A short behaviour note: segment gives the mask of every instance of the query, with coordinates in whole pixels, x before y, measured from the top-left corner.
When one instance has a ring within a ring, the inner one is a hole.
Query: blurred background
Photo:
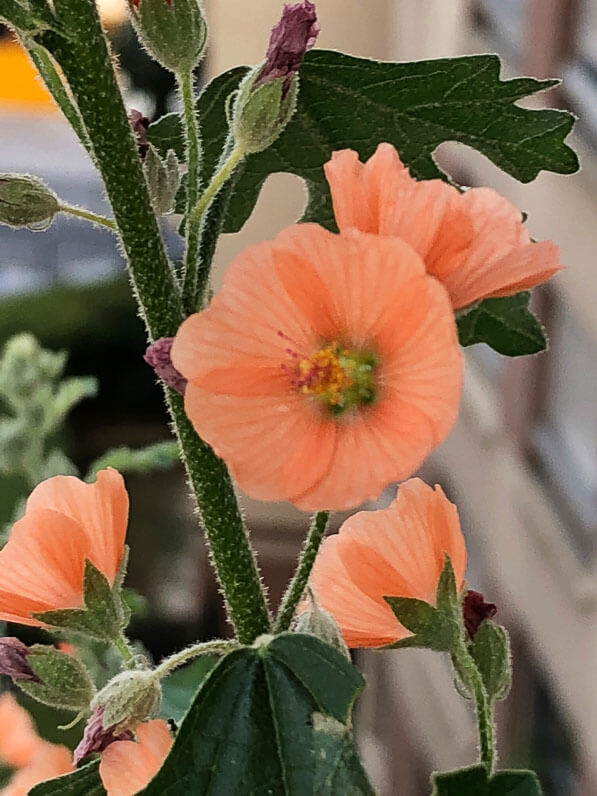
[[[428,481],[441,483],[459,508],[470,552],[469,583],[499,607],[498,619],[511,632],[515,666],[513,694],[499,709],[502,764],[536,767],[548,796],[597,795],[597,533],[597,268],[597,0],[321,0],[318,8],[322,29],[319,46],[380,59],[407,60],[496,51],[504,58],[504,75],[563,76],[564,84],[532,102],[573,109],[581,118],[572,142],[582,158],[583,172],[569,178],[543,173],[532,185],[519,185],[471,149],[446,143],[436,157],[460,184],[493,186],[528,213],[531,234],[559,242],[568,270],[534,294],[535,308],[550,332],[550,352],[520,361],[503,359],[483,345],[468,350],[466,383],[459,425],[422,471]],[[143,360],[144,336],[111,234],[64,217],[42,235],[0,227],[0,344],[17,331],[32,330],[46,347],[70,351],[69,373],[99,376],[99,396],[82,404],[71,414],[65,445],[81,471],[108,447],[123,444],[137,446],[169,437],[159,389]],[[467,764],[474,758],[475,732],[469,707],[453,690],[447,659],[425,651],[357,654],[369,682],[358,708],[357,728],[366,763],[381,795],[423,796],[429,793],[429,771]],[[227,632],[221,606],[179,470],[127,479],[132,503],[130,585],[147,598],[147,610],[135,620],[134,633],[158,658],[191,640]],[[62,198],[96,211],[106,211],[101,183],[86,155],[40,85],[21,50],[6,32],[0,34],[0,170],[40,174]],[[235,64],[260,62],[282,4],[277,0],[240,3],[205,0],[211,35],[209,55],[198,83]],[[121,65],[121,83],[128,105],[153,118],[178,107],[171,78],[140,51],[126,19],[124,0],[99,2]],[[286,506],[269,506],[242,499],[275,605],[294,564],[308,518]],[[216,272],[221,275],[231,257],[249,243],[268,238],[299,215],[305,199],[301,183],[286,174],[269,179],[254,215],[240,234],[220,241]],[[0,478],[0,522],[8,521],[21,486],[14,478]],[[174,221],[164,221],[165,234],[174,254],[181,249]]]

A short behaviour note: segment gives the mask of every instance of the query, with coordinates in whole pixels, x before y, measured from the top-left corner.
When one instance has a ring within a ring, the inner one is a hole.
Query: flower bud
[[[133,732],[127,731],[116,733],[114,727],[105,728],[103,724],[104,708],[101,706],[97,706],[88,721],[86,725],[82,739],[74,751],[73,756],[73,761],[76,766],[87,756],[94,753],[99,753],[103,751],[112,743],[116,741],[127,740],[134,740]]]
[[[30,648],[18,639],[13,637],[0,638],[0,673],[10,677],[14,680],[27,680],[37,682],[41,682],[39,677],[32,668],[27,659],[30,653]]]
[[[495,604],[485,602],[483,595],[473,590],[468,590],[464,598],[462,606],[464,622],[467,633],[470,639],[474,639],[480,627],[485,620],[493,618],[498,610]]]
[[[42,180],[34,176],[15,174],[0,174],[0,223],[16,228],[28,227],[32,228],[45,229],[50,225],[54,217],[60,210],[60,204],[57,197]]]
[[[195,68],[203,56],[207,39],[207,27],[199,0],[129,0],[130,13],[140,41],[152,57],[168,70],[177,73],[187,73]]]
[[[172,148],[168,152],[166,158],[162,160],[153,145],[149,144],[143,164],[143,169],[156,215],[168,214],[174,211],[177,192],[180,185],[180,172],[177,158]]]
[[[110,728],[116,735],[135,728],[138,724],[154,716],[157,712],[161,699],[161,689],[159,683],[159,679],[152,670],[135,670],[122,672],[114,677],[97,695],[91,705],[93,711],[98,707],[103,707],[102,725],[104,729]]]
[[[144,359],[154,370],[156,374],[165,384],[184,396],[187,384],[187,380],[174,366],[171,359],[171,349],[175,338],[161,338],[149,346],[145,352]]]
[[[237,92],[232,112],[232,131],[237,145],[247,154],[257,153],[269,147],[281,134],[295,111],[298,91],[298,71],[307,50],[313,46],[319,31],[314,5],[307,0],[300,3],[284,6],[282,17],[272,31],[265,63],[251,70],[242,81]]]

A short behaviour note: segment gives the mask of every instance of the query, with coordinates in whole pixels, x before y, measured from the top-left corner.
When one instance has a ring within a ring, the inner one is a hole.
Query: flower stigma
[[[374,373],[377,365],[377,358],[374,354],[349,350],[334,341],[319,349],[310,356],[298,359],[292,384],[302,394],[315,396],[325,404],[332,414],[339,415],[351,408],[372,404],[376,396]]]

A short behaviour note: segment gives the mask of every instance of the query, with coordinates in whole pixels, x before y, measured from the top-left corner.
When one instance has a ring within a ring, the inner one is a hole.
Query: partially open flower
[[[320,604],[336,619],[348,647],[377,647],[392,643],[408,636],[408,632],[399,622],[384,597],[409,597],[435,604],[437,589],[446,554],[450,556],[458,589],[462,588],[466,563],[466,551],[456,508],[446,497],[438,485],[433,489],[416,477],[400,485],[396,499],[388,509],[357,513],[344,522],[338,534],[328,537],[323,543],[313,569],[310,584]]]
[[[429,452],[445,438],[457,417],[463,367],[451,305],[443,286],[426,274],[422,261],[411,247],[397,240],[352,231],[341,236],[333,234],[311,223],[286,228],[275,240],[249,248],[229,266],[222,289],[205,311],[190,317],[179,328],[172,351],[173,364],[189,381],[185,394],[185,409],[199,435],[209,442],[230,467],[241,488],[256,499],[287,500],[305,510],[350,508],[377,496],[390,483],[410,476]]]
[[[160,768],[172,745],[172,739],[167,723],[162,720],[153,720],[139,725],[135,732],[137,740],[120,740],[113,743],[102,753],[99,771],[107,796],[132,796],[142,790],[150,781]]]
[[[37,486],[27,500],[25,516],[14,524],[8,542],[0,552],[0,619],[28,625],[43,626],[42,622],[31,614],[60,609],[83,607],[83,580],[86,558],[111,582],[115,580],[123,554],[128,515],[128,497],[122,477],[115,469],[99,471],[96,483],[88,484],[72,476],[58,476],[48,479]]]
[[[356,152],[349,150],[335,152],[324,168],[332,195],[335,217],[340,230],[355,228],[374,234],[398,237],[412,245],[424,261],[428,272],[442,282],[449,293],[454,309],[461,309],[481,299],[507,296],[542,283],[561,269],[558,247],[550,241],[532,243],[519,209],[489,188],[472,188],[463,193],[439,179],[418,181],[411,177],[393,146],[384,142],[364,165]]]

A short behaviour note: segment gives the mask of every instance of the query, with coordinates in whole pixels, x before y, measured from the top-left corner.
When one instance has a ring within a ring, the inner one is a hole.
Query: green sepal
[[[76,657],[62,652],[55,648],[42,645],[33,645],[27,657],[27,662],[41,681],[18,680],[14,681],[22,690],[37,701],[55,708],[76,711],[87,711],[96,691],[85,665]]]
[[[241,82],[231,110],[232,120],[231,128],[235,141],[247,155],[265,151],[281,134],[290,120],[296,108],[298,92],[298,77],[293,78],[288,89],[284,92],[285,77],[277,78],[255,88],[253,86],[261,70],[261,65],[251,70]]]
[[[541,796],[542,791],[538,778],[534,772],[526,770],[506,770],[498,772],[489,778],[485,766],[480,765],[460,769],[445,773],[436,773],[432,775],[433,791],[431,796]]]
[[[115,595],[107,579],[90,561],[86,558],[83,585],[85,609],[62,609],[31,614],[37,619],[52,627],[79,632],[97,639],[110,642],[119,636],[124,619],[122,606],[119,595]]]
[[[513,357],[539,353],[547,348],[547,339],[543,328],[537,318],[528,308],[530,297],[530,291],[525,291],[503,298],[486,299],[462,310],[457,313],[457,324],[460,344],[464,347],[479,343],[485,343],[502,355]]]
[[[143,164],[143,169],[154,209],[157,216],[171,213],[175,208],[176,197],[180,184],[180,176],[178,160],[173,150],[168,151],[163,161],[155,147],[150,143]]]
[[[510,690],[512,678],[512,673],[510,647],[508,634],[506,629],[486,618],[480,626],[470,646],[470,652],[482,678],[488,697],[492,703],[506,698]]]
[[[436,593],[436,606],[415,598],[383,596],[401,624],[414,635],[388,645],[383,648],[397,648],[420,647],[441,651],[454,651],[461,637],[463,624],[462,611],[456,581],[450,557],[446,554]]]

